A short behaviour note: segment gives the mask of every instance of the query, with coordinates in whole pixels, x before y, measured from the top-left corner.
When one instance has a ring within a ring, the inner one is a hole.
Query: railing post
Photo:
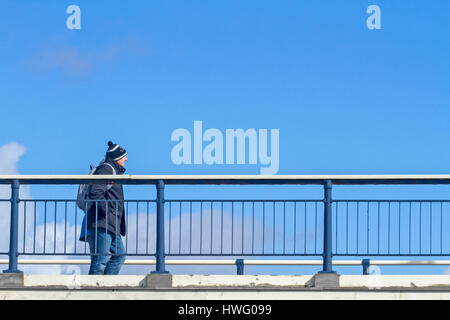
[[[244,259],[236,259],[237,275],[244,275]]]
[[[369,273],[370,269],[369,271],[370,265],[370,259],[363,259],[362,261],[363,271],[363,275],[367,275],[371,274]]]
[[[164,236],[165,238],[164,231],[165,226],[164,223],[164,191],[165,185],[163,180],[158,180],[156,185],[157,191],[157,197],[156,201],[157,209],[157,228],[156,251],[156,269],[153,273],[169,273],[165,269],[165,251]]]
[[[18,180],[13,180],[11,184],[11,209],[10,232],[9,257],[9,269],[2,271],[5,273],[22,273],[18,268],[18,231],[19,199],[19,192],[20,184]]]
[[[336,273],[332,269],[332,184],[331,180],[326,180],[324,183],[324,238],[323,261],[323,269],[320,273]]]

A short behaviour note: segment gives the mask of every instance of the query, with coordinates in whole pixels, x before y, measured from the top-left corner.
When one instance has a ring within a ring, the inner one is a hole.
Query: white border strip
[[[0,175],[0,180],[19,179],[35,180],[46,179],[53,179],[57,180],[64,179],[106,179],[110,178],[124,180],[180,180],[190,180],[194,179],[211,180],[223,179],[236,180],[268,180],[304,180],[343,180],[360,180],[369,179],[373,180],[400,179],[412,180],[419,179],[450,179],[450,174],[436,175],[422,174],[424,175],[123,175],[119,176],[107,175],[98,176],[88,175]]]

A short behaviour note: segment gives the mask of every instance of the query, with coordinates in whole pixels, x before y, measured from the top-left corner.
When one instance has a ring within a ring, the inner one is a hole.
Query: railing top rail
[[[100,176],[86,175],[0,175],[0,184],[10,184],[13,180],[17,180],[22,184],[69,184],[92,183],[100,183],[108,181],[116,181],[125,184],[135,185],[156,184],[158,180],[163,180],[166,184],[183,185],[181,184],[232,185],[240,185],[248,184],[265,185],[269,184],[274,185],[322,185],[327,180],[331,180],[333,184],[340,185],[377,185],[390,184],[394,185],[405,184],[450,184],[450,175],[123,175],[119,176],[115,175],[104,175]]]
[[[370,265],[401,266],[409,265],[412,266],[435,266],[450,265],[450,260],[371,260],[369,261]],[[262,266],[266,265],[305,266],[319,265],[323,264],[322,260],[266,260],[242,259],[244,265]],[[66,264],[73,265],[90,264],[90,259],[18,259],[18,264],[55,265],[62,265]],[[236,259],[218,260],[212,260],[190,259],[188,260],[168,259],[164,261],[168,265],[236,265]],[[124,264],[129,265],[152,265],[156,264],[156,259],[127,259]],[[363,260],[334,260],[332,265],[341,266],[359,266],[363,265]],[[0,265],[8,264],[8,259],[0,259]]]

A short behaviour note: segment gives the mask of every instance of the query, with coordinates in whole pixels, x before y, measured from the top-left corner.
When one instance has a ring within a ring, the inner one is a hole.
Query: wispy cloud
[[[150,52],[149,46],[142,41],[132,38],[119,41],[113,44],[92,48],[86,48],[78,46],[64,45],[46,45],[37,50],[29,60],[27,64],[28,69],[34,72],[43,73],[58,71],[67,76],[85,76],[91,74],[97,68],[103,65],[109,65],[123,59],[128,59],[149,54]]]

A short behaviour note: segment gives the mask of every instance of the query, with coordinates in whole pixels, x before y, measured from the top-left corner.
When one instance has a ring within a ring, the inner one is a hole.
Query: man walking
[[[89,199],[93,201],[87,213],[87,219],[88,239],[91,256],[91,262],[89,274],[96,275],[100,274],[111,275],[118,274],[125,260],[125,251],[121,236],[125,236],[126,230],[124,208],[124,197],[122,184],[115,183],[109,184],[101,184],[93,183],[89,193]],[[96,175],[107,175],[124,174],[125,170],[124,166],[127,159],[127,154],[124,148],[109,141],[105,159],[97,168],[94,173]]]

